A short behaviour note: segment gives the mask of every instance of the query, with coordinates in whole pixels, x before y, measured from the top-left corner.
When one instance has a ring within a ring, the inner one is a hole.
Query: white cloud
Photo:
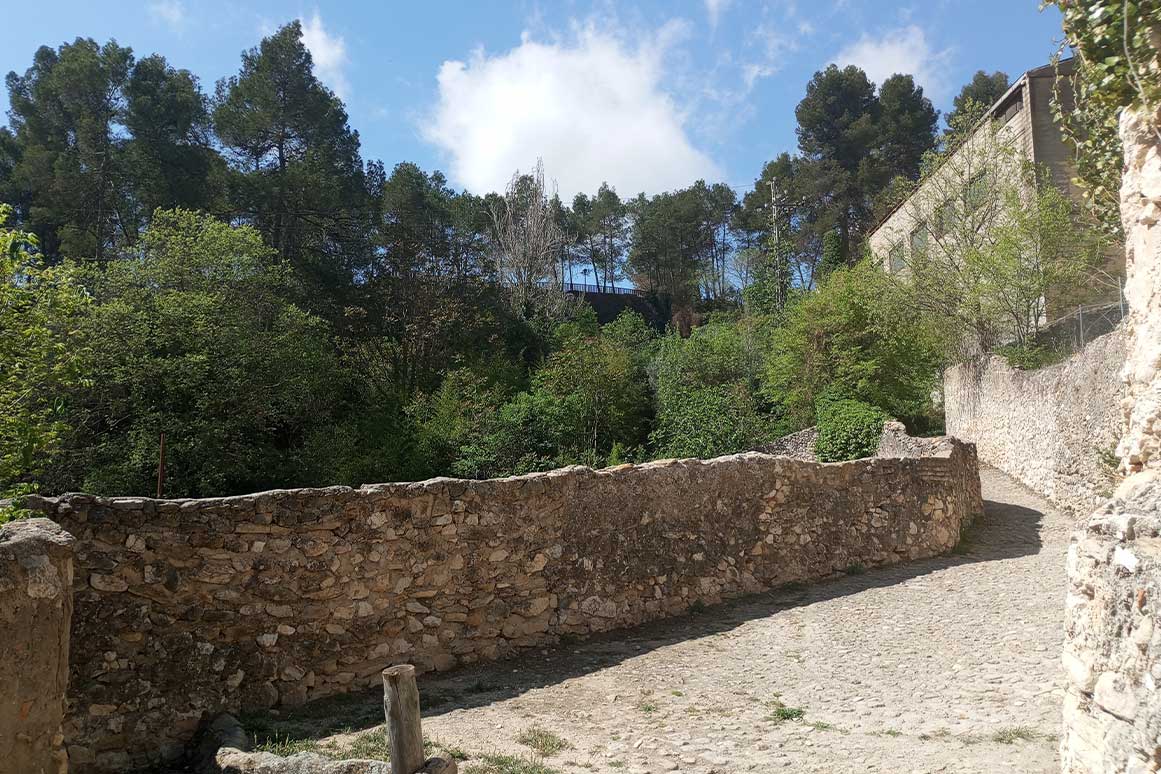
[[[181,0],[158,0],[147,5],[148,14],[156,21],[160,22],[174,31],[179,31],[184,28],[187,19],[184,6]]]
[[[750,61],[742,64],[742,75],[745,95],[749,93],[757,82],[777,74],[792,55],[801,49],[803,40],[812,36],[816,31],[811,21],[799,18],[797,6],[792,0],[783,0],[779,6],[767,6],[764,10],[764,19],[751,29],[746,36],[746,49]]]
[[[950,86],[948,70],[952,49],[935,50],[929,42],[923,30],[914,24],[885,32],[880,38],[864,34],[857,42],[843,49],[832,60],[839,65],[854,64],[863,69],[871,80],[879,84],[892,75],[898,73],[913,75],[916,83],[923,87],[928,97],[935,101],[946,98]]]
[[[543,158],[547,174],[559,183],[561,197],[570,199],[577,192],[595,192],[603,180],[614,186],[624,197],[682,187],[699,178],[718,179],[718,165],[691,144],[681,110],[662,86],[669,80],[664,67],[665,51],[685,34],[683,26],[670,23],[632,48],[615,36],[590,25],[574,31],[573,39],[540,44],[526,34],[520,45],[504,53],[490,56],[478,49],[467,62],[445,60],[437,75],[439,99],[421,132],[448,155],[451,178],[474,192],[501,191],[515,170],[528,170],[539,156]]]
[[[350,92],[350,86],[346,76],[345,69],[349,61],[343,36],[331,35],[325,28],[317,10],[309,19],[301,19],[303,43],[310,52],[317,77],[325,83],[341,98],[346,99]]]
[[[757,81],[773,75],[777,72],[777,68],[772,65],[755,63],[744,64],[742,68],[745,92],[748,93]]]
[[[732,0],[704,0],[706,11],[710,22],[711,28],[716,28],[723,12],[732,4]]]

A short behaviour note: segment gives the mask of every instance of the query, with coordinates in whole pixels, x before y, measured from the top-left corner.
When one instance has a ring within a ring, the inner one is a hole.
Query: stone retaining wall
[[[66,734],[75,771],[120,771],[177,755],[206,711],[269,707],[378,684],[380,669],[402,661],[433,670],[507,655],[519,649],[681,614],[692,605],[831,575],[853,565],[876,566],[948,552],[982,506],[974,447],[945,440],[925,458],[867,460],[827,465],[749,453],[708,460],[663,461],[596,471],[579,467],[488,482],[440,479],[416,483],[269,492],[233,498],[167,501],[70,495],[31,501],[77,537],[70,705]]]
[[[1064,722],[1060,748],[1063,771],[1070,774],[1152,772],[1161,770],[1161,406],[1161,146],[1156,127],[1161,127],[1161,111],[1147,119],[1145,113],[1128,109],[1122,112],[1120,130],[1126,158],[1121,191],[1121,214],[1126,240],[1126,280],[1128,353],[1122,374],[1129,391],[1121,405],[1127,427],[1117,449],[1125,478],[1114,495],[1074,535],[1069,554],[1069,593],[1066,610]]]
[[[1075,535],[1069,550],[1066,640],[1063,658],[1066,680],[1061,756],[1064,772],[1119,773],[1156,771],[1161,765],[1161,612],[1161,474],[1151,470],[1125,482],[1113,500],[1095,513]]]
[[[69,662],[73,538],[49,520],[38,519],[11,523],[0,526],[0,631],[4,632],[0,654],[0,770],[25,774],[65,774],[68,768],[62,733]]]
[[[1062,506],[1087,512],[1109,497],[1115,482],[1115,458],[1113,454],[1124,424],[1120,398],[1125,390],[1118,373],[1125,362],[1126,334],[1120,329],[1094,340],[1063,363],[1030,371],[1011,368],[1002,357],[994,356],[948,369],[944,377],[945,422],[948,435],[974,442],[981,461],[999,469]]]

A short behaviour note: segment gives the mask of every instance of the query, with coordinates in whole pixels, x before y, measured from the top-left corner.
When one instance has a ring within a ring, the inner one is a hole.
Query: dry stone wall
[[[177,755],[205,712],[270,707],[377,684],[381,668],[400,661],[440,670],[555,641],[681,614],[692,605],[831,575],[853,565],[883,565],[947,552],[982,506],[974,447],[944,440],[921,458],[864,460],[827,465],[749,452],[708,461],[663,461],[598,470],[576,467],[521,477],[484,481],[437,479],[417,483],[269,492],[233,498],[173,501],[68,495],[31,501],[77,537],[70,704],[66,733],[75,771],[121,771]]]
[[[1121,117],[1121,135],[1126,153],[1120,207],[1127,245],[1128,352],[1123,374],[1129,393],[1122,405],[1127,428],[1117,450],[1126,476],[1113,497],[1075,533],[1069,553],[1069,591],[1066,608],[1064,724],[1060,748],[1063,772],[1120,774],[1161,771],[1161,453],[1161,143],[1154,127],[1161,127],[1161,112],[1148,124],[1142,114],[1127,109]]]
[[[1064,772],[1107,772],[1111,774],[1157,771],[1161,765],[1161,617],[1161,475],[1154,471],[1126,480],[1113,500],[1098,510],[1075,535],[1068,554],[1067,635],[1063,657],[1066,679],[1061,754]]]
[[[1116,478],[1112,452],[1121,437],[1124,423],[1121,397],[1125,391],[1120,377],[1127,346],[1125,333],[1119,329],[1096,339],[1063,363],[1030,371],[1011,368],[1003,357],[993,356],[947,369],[944,378],[945,421],[948,435],[975,442],[980,460],[999,469],[1061,505],[1088,513],[1110,495]]]
[[[0,770],[25,774],[65,774],[68,769],[62,730],[69,659],[69,636],[72,607],[72,537],[51,521],[37,519],[10,523],[0,527],[0,631],[4,632],[0,669]]]

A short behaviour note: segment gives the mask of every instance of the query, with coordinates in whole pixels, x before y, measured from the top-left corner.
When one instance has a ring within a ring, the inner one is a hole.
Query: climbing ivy
[[[1119,187],[1123,161],[1118,125],[1121,109],[1137,104],[1146,107],[1151,115],[1161,103],[1161,72],[1157,54],[1161,46],[1161,3],[1154,0],[1045,0],[1040,7],[1055,6],[1061,11],[1066,42],[1076,56],[1075,107],[1065,115],[1059,97],[1055,102],[1057,117],[1067,139],[1075,146],[1078,182],[1091,209],[1105,231],[1117,237],[1121,236],[1119,209]]]

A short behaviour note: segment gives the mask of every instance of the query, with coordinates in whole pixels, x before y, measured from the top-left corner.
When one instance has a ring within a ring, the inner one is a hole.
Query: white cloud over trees
[[[928,97],[938,102],[946,99],[952,86],[949,75],[952,51],[948,49],[938,49],[933,46],[923,29],[916,25],[909,25],[888,31],[878,36],[864,34],[854,43],[843,48],[833,59],[836,64],[843,65],[853,64],[862,68],[873,82],[880,84],[887,78],[896,73],[911,74],[917,83],[923,87]]]
[[[444,61],[437,75],[438,98],[422,129],[423,136],[447,155],[452,181],[476,192],[502,190],[515,169],[530,169],[538,157],[543,158],[547,175],[557,182],[562,197],[571,198],[576,192],[593,192],[606,180],[624,196],[678,188],[700,178],[715,179],[721,175],[717,164],[691,143],[682,111],[666,87],[665,53],[684,32],[678,23],[672,23],[632,44],[591,24],[575,29],[569,39],[539,42],[526,35],[519,46],[493,56],[479,49],[466,61]]]

